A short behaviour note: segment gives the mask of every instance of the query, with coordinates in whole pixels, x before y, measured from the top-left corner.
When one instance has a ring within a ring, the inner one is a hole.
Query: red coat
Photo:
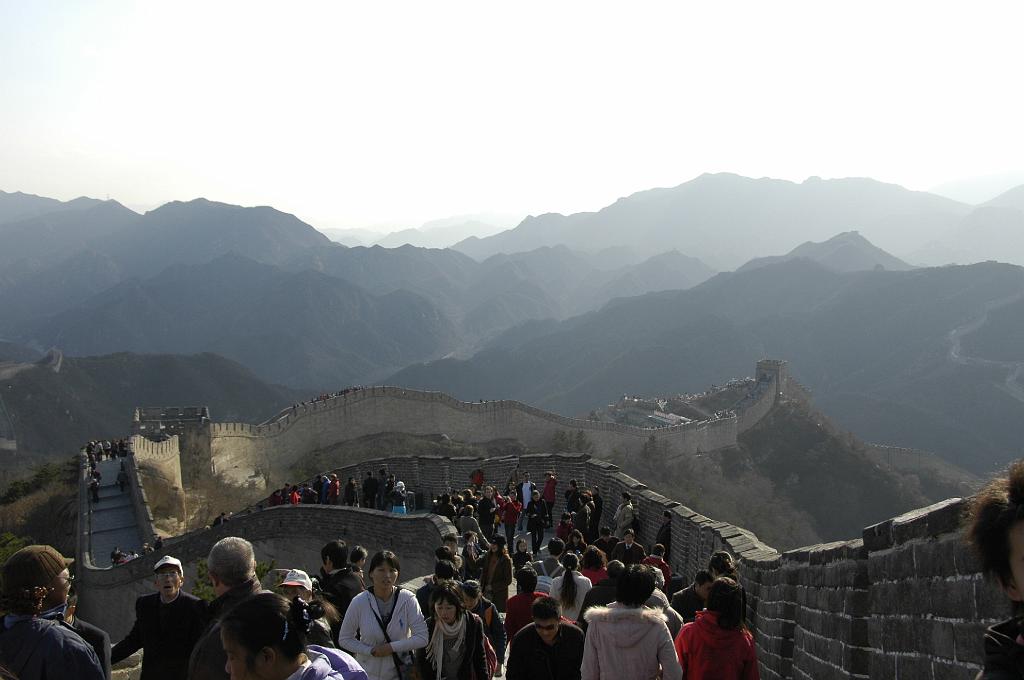
[[[665,578],[665,587],[667,588],[671,581],[672,572],[670,567],[663,558],[651,555],[642,560],[642,564],[650,565],[659,569],[663,574]]]
[[[684,625],[675,641],[675,646],[686,680],[760,680],[754,641],[749,631],[737,629],[722,629],[717,622],[718,613],[705,610],[697,613],[695,621]]]
[[[509,500],[504,503],[499,512],[502,522],[507,525],[515,524],[517,522],[523,506],[517,501]]]
[[[536,598],[548,595],[542,592],[518,594],[507,599],[504,624],[507,640],[511,641],[521,629],[533,622],[532,613],[532,603]]]

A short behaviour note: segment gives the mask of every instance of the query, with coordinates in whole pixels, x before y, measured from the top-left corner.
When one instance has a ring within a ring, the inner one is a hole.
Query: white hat
[[[301,570],[294,569],[288,571],[280,585],[287,585],[300,586],[312,592],[313,588],[312,580],[306,572]]]
[[[171,565],[177,568],[180,574],[183,574],[183,569],[181,561],[171,556],[165,556],[160,559],[157,562],[154,566],[154,572],[158,571],[162,566]]]

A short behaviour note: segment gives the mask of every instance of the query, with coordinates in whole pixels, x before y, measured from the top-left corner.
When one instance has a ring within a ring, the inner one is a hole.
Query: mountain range
[[[618,399],[623,393],[668,394],[699,390],[723,376],[746,375],[753,360],[765,356],[787,358],[796,376],[813,391],[817,406],[866,440],[934,450],[968,469],[985,473],[1018,455],[1024,428],[1024,386],[1020,368],[1024,363],[1024,305],[1007,303],[1024,299],[1024,268],[994,263],[898,271],[837,272],[802,257],[734,273],[723,273],[690,290],[656,293],[611,302],[599,310],[560,322],[537,323],[508,332],[467,360],[451,358],[408,367],[389,378],[388,383],[446,391],[465,399],[515,398],[566,414],[580,414]],[[1001,345],[990,341],[973,357],[972,337],[986,338],[987,324],[1002,324]],[[962,350],[953,343],[963,333]]]
[[[807,241],[821,242],[841,232],[858,231],[876,245],[915,265],[940,265],[953,262],[968,263],[990,259],[1024,264],[1024,211],[1020,187],[977,207],[925,192],[919,192],[865,178],[828,179],[811,178],[801,183],[766,178],[756,179],[725,173],[703,175],[676,187],[646,190],[623,198],[595,213],[549,214],[528,217],[515,228],[486,238],[470,237],[452,247],[480,260],[499,252],[527,251],[540,246],[561,244],[582,252],[594,252],[608,248],[629,247],[646,256],[673,247],[720,270],[732,270],[752,259]]]
[[[896,256],[877,246],[897,243],[896,252],[970,248],[1012,256],[1022,235],[1024,190],[1012,190],[978,207],[865,179],[789,182],[708,174],[678,187],[640,192],[595,213],[528,218],[514,229],[452,248],[342,246],[294,216],[266,207],[239,207],[202,199],[168,204],[141,215],[112,200],[77,199],[65,203],[24,194],[0,194],[0,338],[37,350],[58,346],[70,357],[124,353],[217,353],[239,362],[264,381],[314,391],[382,380],[450,391],[463,398],[517,398],[568,414],[585,413],[627,392],[672,394],[745,373],[759,356],[786,357],[826,411],[868,440],[934,449],[979,471],[1008,460],[1019,434],[1024,308],[1018,303],[1020,268],[989,263],[958,267],[914,268],[927,260]],[[459,228],[454,222],[435,225],[429,231]]]

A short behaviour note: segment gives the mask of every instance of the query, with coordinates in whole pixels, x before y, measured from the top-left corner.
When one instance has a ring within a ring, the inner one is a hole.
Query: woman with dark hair
[[[506,543],[497,535],[490,545],[482,560],[480,581],[485,597],[495,604],[499,612],[503,613],[509,596],[508,591],[513,579],[513,572],[512,561],[507,551]]]
[[[582,680],[618,680],[622,678],[661,678],[665,680],[680,680],[683,676],[666,621],[666,615],[660,610],[643,606],[655,591],[655,577],[652,569],[645,565],[629,565],[616,582],[616,601],[606,607],[593,607],[586,610],[584,618],[588,624],[581,675]]]
[[[367,550],[360,545],[355,545],[350,549],[349,559],[351,572],[365,588],[366,584],[364,573],[365,564],[368,556]]]
[[[512,555],[514,572],[533,562],[533,554],[529,551],[527,541],[524,537],[516,540],[515,545],[515,551]]]
[[[695,621],[685,624],[675,640],[675,648],[686,679],[691,680],[759,680],[759,670],[753,638],[744,623],[743,589],[734,579],[719,576],[712,584],[705,610],[697,613]]]
[[[220,636],[227,658],[227,664],[232,680],[254,677],[263,680],[368,680],[367,674],[351,656],[343,651],[307,644],[307,636],[316,619],[324,614],[318,602],[308,603],[297,597],[291,600],[275,593],[263,592],[246,599],[230,610],[221,621]]]
[[[552,579],[550,591],[550,596],[560,602],[564,617],[572,621],[577,621],[586,594],[591,590],[593,584],[590,579],[578,573],[580,562],[577,553],[567,552],[562,555],[560,562],[564,569],[563,574]]]
[[[569,533],[565,549],[568,552],[573,552],[580,556],[584,553],[588,546],[581,531],[576,528]]]
[[[426,624],[415,596],[412,592],[398,587],[400,566],[397,556],[392,551],[382,551],[375,554],[370,562],[368,574],[372,587],[353,598],[342,623],[338,641],[339,647],[352,652],[371,680],[397,680],[414,665],[413,651],[426,645],[428,640]]]
[[[715,551],[709,560],[708,566],[708,570],[714,578],[727,577],[737,580],[737,570],[732,555],[726,551]]]
[[[1024,678],[1020,641],[1024,631],[1024,460],[1018,460],[1010,466],[1007,476],[993,479],[973,498],[969,506],[965,537],[979,559],[982,572],[999,586],[1011,602],[1013,617],[988,629],[984,641],[985,659],[983,672],[978,676],[979,680],[1008,680]],[[981,618],[992,617],[992,612],[978,612]]]
[[[417,662],[423,680],[488,680],[484,641],[483,624],[478,616],[466,611],[462,591],[453,581],[439,583],[432,591],[430,597],[431,617],[427,619],[429,644],[417,651]]]
[[[589,579],[593,584],[597,584],[608,578],[607,567],[607,557],[604,552],[595,546],[591,545],[586,548],[581,558],[581,571],[582,575]]]

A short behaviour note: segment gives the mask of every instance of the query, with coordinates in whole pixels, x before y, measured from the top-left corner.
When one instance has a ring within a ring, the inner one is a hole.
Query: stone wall
[[[241,536],[253,542],[258,560],[272,562],[276,568],[302,568],[315,575],[320,565],[319,551],[327,541],[342,538],[350,545],[361,544],[372,554],[382,548],[392,549],[400,556],[403,575],[414,576],[431,572],[433,568],[432,548],[439,545],[443,536],[456,530],[446,519],[430,515],[400,516],[376,511],[333,506],[274,507],[257,513],[236,515],[231,521],[217,527],[196,531],[178,538],[166,541],[162,552],[151,554],[117,567],[97,570],[88,558],[78,564],[79,611],[82,617],[107,631],[115,643],[130,630],[133,623],[134,602],[137,597],[154,592],[153,566],[162,554],[170,554],[182,560],[186,567],[186,590],[194,578],[197,562],[205,558],[214,543],[225,536]]]
[[[748,620],[756,639],[763,679],[822,680],[860,678],[899,678],[903,680],[973,680],[981,666],[983,629],[1010,614],[1000,590],[984,580],[961,538],[960,521],[965,501],[955,498],[868,527],[854,540],[805,547],[780,554],[747,530],[709,518],[653,491],[609,463],[581,454],[547,454],[493,459],[428,457],[380,459],[334,469],[341,479],[360,478],[383,467],[429,498],[449,489],[465,487],[473,470],[483,469],[487,482],[503,486],[517,465],[539,482],[547,469],[560,477],[555,513],[562,511],[568,479],[577,479],[581,486],[598,487],[605,504],[602,523],[609,523],[622,491],[630,490],[641,519],[640,541],[650,546],[666,510],[671,515],[673,541],[670,560],[673,570],[688,579],[705,566],[714,550],[727,550],[736,556],[747,595]]]
[[[212,423],[210,449],[214,474],[223,474],[238,484],[257,483],[268,470],[286,470],[300,458],[311,452],[357,437],[389,431],[420,435],[446,434],[459,441],[476,442],[513,438],[532,448],[549,448],[555,432],[583,430],[594,445],[594,455],[607,456],[615,450],[627,454],[638,453],[651,436],[665,445],[670,454],[692,454],[735,446],[737,433],[737,417],[732,415],[710,421],[699,421],[663,428],[643,428],[563,417],[514,401],[496,401],[481,403],[461,402],[445,394],[390,387],[373,387],[290,409],[274,421],[261,425],[238,423]]]

